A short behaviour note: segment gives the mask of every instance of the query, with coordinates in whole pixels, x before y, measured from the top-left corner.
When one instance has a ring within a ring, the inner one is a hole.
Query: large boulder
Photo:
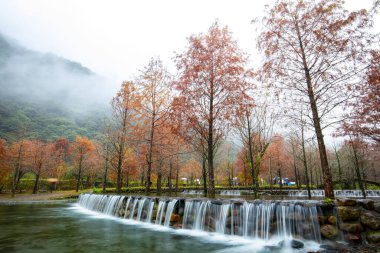
[[[361,235],[360,233],[349,233],[345,236],[346,240],[347,241],[351,243],[356,244],[362,243],[361,242],[362,240]]]
[[[380,230],[380,215],[374,212],[366,211],[361,214],[360,219],[361,223],[366,226],[373,230]]]
[[[325,241],[323,245],[322,243],[320,246],[320,249],[323,249],[319,252],[322,253],[337,253],[348,252],[348,249],[346,244],[338,243],[340,242],[329,241]]]
[[[363,200],[358,200],[358,205],[363,207],[364,208],[368,210],[374,210],[374,203],[376,203],[372,200],[368,199],[361,199]]]
[[[337,199],[338,206],[356,206],[357,202],[356,200],[352,199],[347,199],[343,198],[345,199]]]
[[[336,225],[337,224],[337,220],[336,216],[329,216],[327,220],[329,224]]]
[[[337,237],[338,233],[338,228],[337,230],[336,226],[328,224],[325,224],[320,227],[320,231],[323,237],[327,239],[335,239]]]
[[[327,217],[323,216],[318,216],[318,220],[320,225],[322,225],[326,223],[327,219]]]
[[[172,214],[170,218],[170,222],[173,223],[179,223],[180,219],[180,216],[177,214]]]
[[[360,216],[360,209],[356,207],[346,206],[339,206],[338,208],[338,212],[340,217],[342,220],[343,221],[353,221],[357,220]]]
[[[363,228],[361,224],[359,223],[343,223],[339,224],[339,225],[341,229],[341,230],[351,233],[359,233],[363,231]]]
[[[292,248],[299,249],[303,248],[304,247],[304,243],[302,241],[296,240],[291,240],[291,244],[290,242]]]
[[[375,202],[374,205],[374,210],[378,212],[379,214],[380,212],[380,202]]]
[[[378,231],[374,231],[372,232],[368,232],[367,235],[367,241],[370,243],[380,243],[380,232]]]

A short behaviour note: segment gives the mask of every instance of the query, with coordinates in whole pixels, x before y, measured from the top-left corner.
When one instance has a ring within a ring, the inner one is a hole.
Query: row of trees
[[[360,166],[358,147],[368,146],[371,150],[378,147],[379,97],[379,74],[378,53],[372,45],[378,43],[378,36],[370,33],[376,9],[351,12],[344,9],[343,1],[322,0],[296,1],[281,0],[267,10],[264,20],[256,21],[261,30],[258,36],[258,49],[264,54],[263,65],[255,70],[248,68],[248,56],[240,50],[227,27],[220,28],[218,23],[214,23],[206,34],[193,35],[188,40],[188,44],[184,52],[176,55],[174,60],[177,68],[177,75],[170,74],[159,58],[153,58],[139,73],[136,79],[123,82],[121,89],[112,100],[113,118],[105,122],[103,136],[98,142],[98,150],[104,169],[104,179],[106,183],[109,168],[114,168],[116,175],[116,188],[119,193],[126,175],[127,181],[133,166],[141,171],[141,181],[145,182],[146,192],[150,192],[153,172],[157,179],[157,190],[161,188],[163,177],[168,175],[168,186],[175,173],[178,183],[179,163],[190,160],[189,156],[200,162],[204,191],[211,196],[215,194],[215,181],[216,157],[221,146],[228,136],[234,136],[243,147],[239,154],[241,167],[245,169],[245,182],[250,177],[257,195],[264,167],[268,166],[269,178],[276,173],[281,177],[289,171],[282,171],[284,160],[293,165],[288,168],[294,171],[294,178],[299,186],[303,181],[308,185],[317,182],[323,185],[326,197],[333,198],[333,175],[323,133],[326,128],[336,125],[345,127],[338,134],[351,136],[349,141],[354,152],[355,175],[362,182],[364,167]],[[275,125],[286,126],[292,134],[287,141],[274,135]],[[79,159],[77,165],[79,187],[83,160]],[[307,144],[310,139],[315,140],[314,152],[309,152]],[[339,166],[339,181],[343,182],[342,165]],[[93,148],[78,149],[79,155]],[[228,159],[227,166],[230,172],[231,165]]]
[[[72,143],[65,139],[60,139],[50,142],[44,142],[36,140],[24,140],[8,144],[1,139],[0,152],[0,164],[2,169],[0,176],[0,189],[9,187],[14,195],[19,188],[20,180],[26,175],[34,174],[33,193],[37,193],[41,180],[52,177],[60,180],[75,180],[75,185],[71,185],[73,190],[82,188],[84,182],[89,187],[101,182],[104,190],[107,185],[117,185],[117,152],[107,160],[102,149],[102,143],[98,141],[91,141],[84,137],[78,137]],[[272,189],[275,183],[274,178],[288,178],[296,183],[296,187],[300,189],[305,187],[309,190],[316,187],[320,187],[323,183],[317,148],[315,140],[311,139],[302,141],[302,137],[295,132],[290,132],[286,138],[276,134],[271,137],[270,144],[262,158],[257,184]],[[335,147],[328,152],[328,158],[332,168],[333,180],[337,189],[355,189],[360,184],[357,175],[357,169],[363,182],[363,188],[367,189],[368,183],[379,182],[380,176],[377,166],[380,160],[377,146],[370,145],[362,140],[346,140],[339,148]],[[199,183],[205,178],[202,173],[202,158],[195,153],[187,153],[160,160],[159,166],[152,170],[151,180],[155,183],[157,190],[161,191],[161,183],[172,189],[178,189],[184,182],[180,178],[187,178],[186,186],[200,187]],[[216,176],[215,180],[217,184],[225,187],[246,186],[256,186],[251,173],[247,155],[247,149],[227,141],[222,143],[215,161]],[[131,148],[125,153],[122,173],[122,186],[129,187],[132,181],[134,186],[145,186],[144,176],[146,176],[145,161],[140,159]]]
[[[1,168],[0,189],[7,186],[10,187],[13,197],[18,187],[21,179],[28,173],[32,173],[35,177],[34,182],[33,193],[37,193],[39,184],[41,178],[61,178],[66,175],[68,171],[77,175],[77,184],[76,189],[78,190],[82,175],[83,167],[96,167],[96,157],[94,153],[91,153],[95,148],[93,143],[88,139],[84,137],[77,137],[75,141],[70,144],[67,140],[62,138],[54,141],[29,140],[25,139],[8,144],[4,140],[0,139],[0,162]],[[70,166],[69,162],[78,169],[73,170]]]

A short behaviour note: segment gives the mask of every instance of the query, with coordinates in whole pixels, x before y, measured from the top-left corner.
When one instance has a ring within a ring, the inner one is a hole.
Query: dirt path
[[[22,202],[43,201],[56,200],[60,200],[72,198],[76,198],[81,192],[69,191],[55,191],[57,192],[49,193],[41,193],[35,194],[27,193],[17,194],[13,199],[9,193],[5,194],[0,194],[0,203],[3,202]]]

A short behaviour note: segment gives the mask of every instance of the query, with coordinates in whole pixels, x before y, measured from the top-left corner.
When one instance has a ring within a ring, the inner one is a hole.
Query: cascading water
[[[297,197],[307,197],[308,195],[308,191],[306,190],[291,190],[288,192],[288,196]],[[311,196],[314,197],[324,197],[324,190],[310,190]]]
[[[217,201],[208,201],[186,200],[183,221],[183,228],[213,232],[225,234],[269,240],[272,234],[282,238],[288,239],[294,237],[320,241],[320,236],[318,218],[318,210],[315,205],[305,206],[300,203],[284,202],[271,202],[267,201],[263,202],[257,201],[250,203],[246,202],[230,203],[225,203]]]
[[[177,202],[177,201],[178,200],[174,199],[168,203],[166,212],[164,224],[163,224],[164,226],[169,227],[172,213],[173,213],[174,208]]]
[[[216,192],[217,195],[226,196],[239,196],[243,193],[244,194],[253,194],[254,192],[250,190],[220,190]],[[186,190],[182,192],[182,194],[187,195],[203,195],[204,193],[203,191],[199,190]]]
[[[160,200],[158,205],[156,219],[155,224],[157,224],[161,225],[162,223],[162,219],[163,219],[166,207],[166,200]]]
[[[286,240],[292,238],[311,240],[319,242],[321,240],[320,235],[318,217],[318,207],[315,203],[311,202],[304,203],[291,201],[255,201],[251,202],[231,200],[188,199],[184,200],[172,199],[163,199],[144,197],[139,197],[111,196],[91,194],[82,194],[79,198],[78,204],[83,207],[94,211],[118,217],[140,221],[169,227],[173,226],[196,231],[214,232],[219,234],[239,236],[246,238],[259,239],[266,241],[273,239],[280,240]]]
[[[363,197],[362,191],[358,190],[334,190],[334,195],[337,197],[346,197],[359,198]],[[291,190],[288,192],[288,196],[299,197],[306,197],[309,195],[308,194],[307,190]],[[380,190],[366,190],[366,196],[368,197],[375,198],[380,197]],[[324,191],[325,190],[311,190],[311,196],[314,197],[323,197],[325,196]]]
[[[199,195],[203,194],[203,191],[197,190],[185,190],[181,193],[187,195]]]
[[[239,196],[241,195],[241,191],[237,190],[221,190],[219,193],[219,195],[230,196]]]
[[[79,200],[79,205],[86,208],[87,209],[105,214],[114,216],[118,216],[118,212],[125,198],[125,196],[117,196],[99,195],[81,194]]]

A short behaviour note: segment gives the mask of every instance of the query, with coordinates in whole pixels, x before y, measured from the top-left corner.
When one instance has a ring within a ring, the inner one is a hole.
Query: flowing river
[[[102,208],[98,208],[102,212],[91,210],[88,200],[95,201],[94,196],[87,196],[87,207],[83,196],[79,203],[51,203],[8,205],[0,205],[0,252],[18,252],[22,253],[47,252],[51,253],[70,252],[115,252],[141,253],[145,252],[176,253],[205,253],[209,252],[222,253],[243,253],[306,252],[319,250],[319,243],[312,240],[303,240],[304,245],[303,249],[294,249],[286,246],[286,242],[281,243],[282,238],[268,239],[269,233],[259,236],[250,234],[257,233],[258,229],[254,227],[250,230],[242,223],[243,230],[239,236],[225,230],[224,225],[218,221],[215,232],[206,231],[195,219],[197,210],[205,210],[209,208],[210,212],[218,212],[221,219],[224,223],[223,213],[227,213],[228,205],[222,205],[213,209],[211,203],[186,202],[185,207],[184,227],[174,229],[169,226],[169,220],[170,214],[176,206],[176,201],[165,202],[157,202],[157,206],[146,200],[141,199],[124,198],[123,202],[116,199],[109,198]],[[118,205],[125,210],[123,217],[115,213]],[[250,210],[263,213],[260,206],[251,205]],[[154,207],[156,217],[148,217]],[[249,231],[250,236],[244,236],[245,231]],[[270,210],[273,206],[262,206]],[[262,223],[263,229],[269,225]],[[302,209],[301,214],[306,215]],[[98,204],[103,204],[100,200]]]

